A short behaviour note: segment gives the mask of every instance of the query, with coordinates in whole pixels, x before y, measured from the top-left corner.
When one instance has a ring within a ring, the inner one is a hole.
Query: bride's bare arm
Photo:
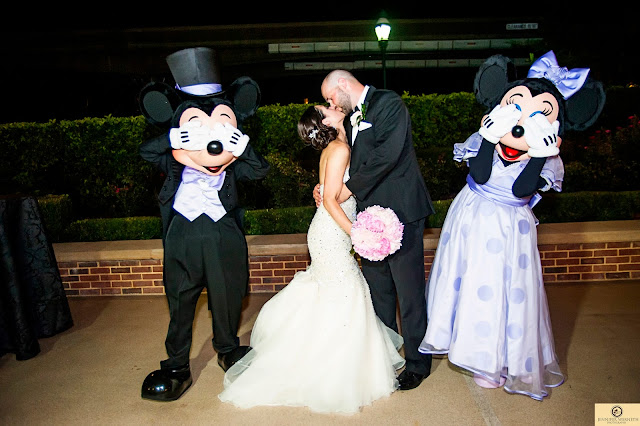
[[[343,179],[346,168],[349,162],[350,150],[348,146],[344,144],[338,144],[331,147],[327,160],[324,175],[324,189],[323,204],[328,212],[336,222],[341,227],[350,235],[352,225],[350,220],[346,215],[339,204],[349,197],[345,197],[342,201],[343,193]]]

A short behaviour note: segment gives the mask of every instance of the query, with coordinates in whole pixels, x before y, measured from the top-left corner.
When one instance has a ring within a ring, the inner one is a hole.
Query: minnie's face
[[[220,150],[209,150],[205,149],[197,151],[181,150],[173,150],[172,154],[177,161],[187,166],[212,176],[220,175],[236,158],[229,152],[221,149],[220,143]],[[228,106],[223,104],[218,104],[210,114],[198,108],[192,107],[185,110],[180,117],[179,124],[181,126],[188,122],[199,121],[202,126],[206,126],[213,130],[215,125],[228,123],[237,128],[237,121],[236,116],[232,109]]]
[[[523,122],[528,118],[538,114],[543,114],[551,124],[558,119],[559,111],[559,107],[557,99],[551,93],[542,93],[534,97],[526,86],[516,86],[508,91],[504,96],[500,104],[502,108],[511,104],[515,104],[521,113],[520,119],[512,132],[509,132],[501,138],[496,148],[500,156],[507,161],[518,161],[530,158],[527,152],[529,148],[526,142],[525,135],[519,132],[522,128]],[[560,144],[560,138],[558,138],[558,147]],[[521,129],[516,129],[519,125]]]

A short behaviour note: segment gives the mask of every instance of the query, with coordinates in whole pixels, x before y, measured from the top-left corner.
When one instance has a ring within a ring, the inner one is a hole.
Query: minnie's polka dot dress
[[[420,349],[422,353],[447,354],[450,362],[498,384],[501,376],[507,379],[503,388],[508,392],[525,394],[539,400],[548,395],[546,388],[561,385],[564,379],[557,362],[537,243],[536,219],[530,207],[540,198],[537,194],[531,199],[518,199],[511,192],[512,185],[526,164],[527,160],[505,167],[495,152],[490,180],[485,185],[478,185],[468,176],[466,185],[452,203],[443,226],[427,289],[428,327]],[[560,191],[564,170],[561,159],[556,156],[548,159],[541,174],[553,189]],[[460,162],[476,155],[482,139],[476,134],[463,144],[456,144],[453,158]]]

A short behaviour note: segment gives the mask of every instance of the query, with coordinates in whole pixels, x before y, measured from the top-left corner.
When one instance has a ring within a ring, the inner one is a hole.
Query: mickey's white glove
[[[228,123],[224,123],[224,125],[220,124],[216,124],[212,134],[216,140],[221,142],[225,151],[232,153],[235,157],[239,157],[245,150],[250,138],[232,125]]]
[[[530,157],[537,157],[541,158],[553,156],[559,154],[558,141],[559,120],[552,123],[551,124],[543,114],[540,113],[526,119],[523,124],[525,141],[529,147],[528,153]]]
[[[215,139],[210,128],[202,125],[202,122],[198,121],[190,121],[177,128],[172,128],[169,133],[170,144],[173,149],[181,149],[195,151],[206,149],[208,143]]]
[[[518,122],[521,116],[521,111],[517,109],[516,104],[510,104],[502,107],[498,104],[483,121],[479,133],[482,137],[493,144],[497,144],[502,137],[512,130],[512,129]]]

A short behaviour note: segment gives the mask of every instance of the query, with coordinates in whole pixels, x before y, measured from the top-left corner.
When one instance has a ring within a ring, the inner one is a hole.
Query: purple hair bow
[[[555,55],[553,51],[549,51],[544,55],[537,59],[532,65],[528,73],[527,77],[532,78],[545,78],[551,81],[557,88],[559,92],[563,95],[564,99],[567,99],[580,90],[587,78],[590,68],[577,68],[569,70],[565,67],[559,67]]]

